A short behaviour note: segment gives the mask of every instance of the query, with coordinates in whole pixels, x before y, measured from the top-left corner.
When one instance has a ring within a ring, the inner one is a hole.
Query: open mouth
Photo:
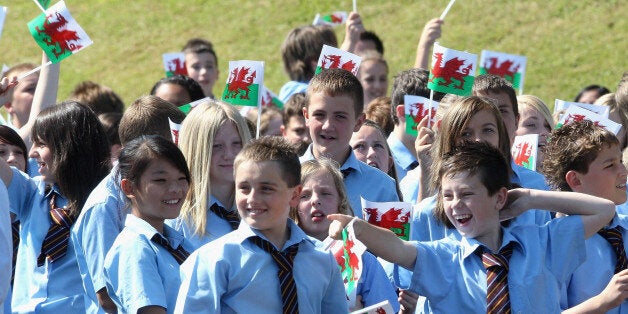
[[[454,219],[460,224],[464,224],[468,222],[472,217],[473,216],[469,214],[466,214],[462,215],[458,215],[454,216]]]
[[[161,201],[166,204],[173,205],[177,204],[182,201],[180,200],[182,199],[179,198],[175,199]]]
[[[316,210],[312,212],[311,217],[313,222],[321,222],[325,220],[326,219],[326,215],[323,212]]]

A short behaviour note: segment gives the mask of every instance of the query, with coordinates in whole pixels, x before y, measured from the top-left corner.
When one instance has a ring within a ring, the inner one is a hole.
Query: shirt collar
[[[482,251],[485,246],[477,240],[473,238],[462,237],[461,241],[462,255],[464,260],[477,252],[482,253]],[[508,228],[502,228],[502,241],[500,249],[512,242],[516,245],[513,247],[519,247],[523,248],[519,242],[509,230]]]
[[[395,135],[391,133],[388,138],[387,141],[390,148],[393,153],[393,157],[398,164],[405,170],[409,170],[409,169],[413,162],[417,161],[416,157],[407,149],[404,145]]]
[[[139,218],[132,214],[127,214],[125,221],[125,227],[130,229],[137,233],[145,236],[146,238],[151,239],[154,235],[159,233],[156,229],[143,219]],[[164,234],[160,234],[167,239],[171,247],[176,248],[183,243],[184,239],[183,235],[176,231],[168,225],[164,224]]]
[[[283,247],[280,251],[294,244],[300,243],[306,241],[314,245],[315,245],[314,241],[310,238],[289,218],[287,221],[287,226],[290,231],[290,238],[286,242]],[[257,236],[265,240],[270,242],[259,230],[252,228],[246,223],[241,223],[239,227],[235,232],[240,234],[241,243],[252,237]]]

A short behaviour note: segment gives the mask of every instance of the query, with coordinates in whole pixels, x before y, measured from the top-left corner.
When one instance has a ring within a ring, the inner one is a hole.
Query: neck
[[[493,252],[495,253],[499,252],[501,245],[503,237],[501,226],[499,223],[494,231],[482,236],[476,237],[476,241],[477,240],[487,247]]]
[[[282,228],[278,228],[275,230],[271,229],[265,230],[259,230],[267,239],[270,242],[279,250],[281,251],[284,245],[290,237],[290,231],[287,227],[287,222]]]
[[[348,159],[351,152],[351,147],[347,146],[345,150],[337,154],[326,153],[318,151],[314,145],[312,149],[313,154],[316,159],[323,157],[331,159],[335,161],[340,165],[338,166],[342,166],[347,159]]]
[[[229,183],[220,183],[211,185],[211,190],[212,196],[218,200],[227,210],[231,209],[233,205],[234,193],[235,188],[233,182]]]
[[[416,139],[415,137],[408,134],[407,133],[405,129],[405,125],[401,123],[397,125],[396,125],[394,129],[393,130],[394,135],[401,141],[404,146],[405,147],[411,152],[413,156],[416,156],[416,152],[414,144]]]

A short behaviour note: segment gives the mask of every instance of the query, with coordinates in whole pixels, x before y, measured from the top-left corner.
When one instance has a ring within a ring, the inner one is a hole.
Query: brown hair
[[[328,26],[316,25],[308,25],[295,28],[286,37],[281,47],[282,57],[285,71],[292,81],[306,82],[312,79],[315,68],[312,67],[311,63],[318,61],[323,45],[337,46],[337,38],[332,28]]]
[[[150,95],[151,96],[143,96],[137,99],[124,113],[119,126],[119,135],[120,141],[123,146],[133,139],[142,135],[160,135],[167,139],[171,139],[170,130],[168,119],[179,124],[184,120],[185,114],[175,106],[168,102],[158,97]]]
[[[354,114],[356,118],[363,112],[363,89],[361,84],[357,78],[352,73],[342,69],[327,69],[314,77],[307,88],[306,97],[306,106],[308,108],[311,96],[316,93],[322,93],[331,97],[344,96],[350,97],[354,103]]]
[[[69,98],[80,102],[90,107],[96,115],[103,113],[115,112],[121,114],[124,110],[124,104],[120,97],[110,88],[91,81],[83,81],[76,85]]]
[[[298,156],[292,144],[282,137],[274,136],[266,136],[253,140],[243,147],[243,148],[237,156],[234,162],[234,169],[237,169],[243,163],[247,161],[257,162],[272,161],[276,162],[281,170],[281,176],[290,188],[294,187],[300,184],[301,178],[301,167]]]
[[[394,124],[390,109],[391,107],[391,98],[386,96],[380,96],[371,101],[367,106],[365,110],[366,118],[367,119],[377,123],[382,130],[385,138],[387,138],[392,132],[394,128]]]

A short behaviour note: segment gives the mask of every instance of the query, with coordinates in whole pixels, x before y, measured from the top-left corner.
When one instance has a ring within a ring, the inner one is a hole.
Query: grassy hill
[[[280,47],[286,34],[294,27],[310,23],[317,12],[326,13],[336,10],[351,11],[351,1],[260,0],[256,1],[181,0],[177,1],[161,0],[67,0],[66,4],[72,14],[94,41],[93,45],[62,62],[59,100],[65,99],[76,84],[83,80],[92,80],[112,87],[128,104],[141,95],[147,94],[151,86],[164,75],[161,58],[162,53],[179,51],[188,38],[203,37],[212,40],[218,54],[221,77],[213,92],[220,94],[227,74],[228,61],[242,59],[266,61],[265,84],[276,93],[287,78],[282,69]],[[550,105],[555,98],[571,100],[583,86],[594,83],[603,85],[614,91],[622,73],[628,69],[628,2],[621,0],[555,0],[551,1],[531,0],[458,0],[447,16],[440,43],[445,46],[478,54],[484,49],[526,55],[528,62],[524,92],[537,95]],[[366,28],[375,31],[383,39],[390,68],[390,76],[413,65],[416,45],[425,22],[440,15],[448,0],[408,1],[369,0],[358,2],[358,8]],[[10,8],[0,40],[0,63],[11,65],[21,62],[39,63],[41,51],[29,34],[26,24],[41,12],[31,0],[0,0],[0,5]],[[344,29],[338,27],[339,42],[344,35]]]

